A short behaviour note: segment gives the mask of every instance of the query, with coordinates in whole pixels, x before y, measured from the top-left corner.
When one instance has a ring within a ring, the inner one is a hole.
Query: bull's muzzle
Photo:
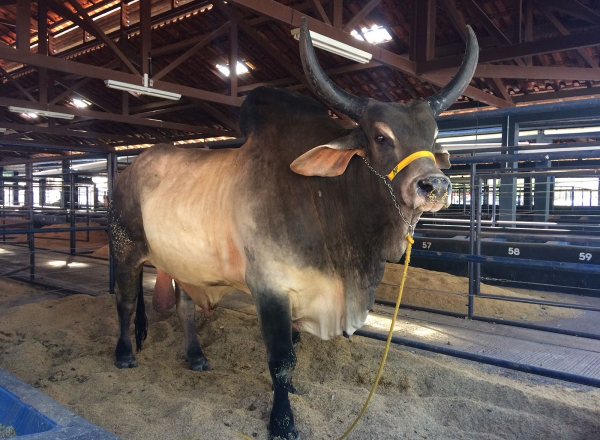
[[[422,203],[419,207],[425,211],[436,211],[449,205],[451,190],[451,184],[449,179],[443,175],[432,175],[417,181],[417,195],[421,198],[422,196]]]

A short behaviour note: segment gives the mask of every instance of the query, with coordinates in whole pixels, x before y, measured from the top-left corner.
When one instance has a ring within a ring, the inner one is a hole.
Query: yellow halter
[[[390,180],[390,181],[394,179],[399,172],[413,161],[422,157],[429,157],[436,163],[435,157],[433,153],[429,151],[418,151],[413,153],[405,158],[397,164],[387,176]]]

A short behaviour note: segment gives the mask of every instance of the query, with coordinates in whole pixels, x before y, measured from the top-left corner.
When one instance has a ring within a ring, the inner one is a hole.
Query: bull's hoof
[[[115,362],[116,367],[120,369],[133,368],[139,367],[134,357],[133,356],[125,358],[121,359],[117,359]]]
[[[300,440],[300,438],[296,429],[295,428],[291,431],[286,433],[282,433],[278,434],[274,433],[273,430],[269,430],[269,440]]]
[[[210,371],[210,365],[208,360],[204,357],[203,357],[201,358],[200,358],[189,360],[189,369],[195,371]]]

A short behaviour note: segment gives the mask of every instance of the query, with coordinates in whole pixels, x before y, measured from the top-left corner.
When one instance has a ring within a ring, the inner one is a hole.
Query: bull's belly
[[[200,230],[188,224],[186,233],[179,232],[185,227],[174,225],[170,227],[160,227],[150,220],[144,219],[146,238],[149,248],[148,261],[183,284],[202,287],[218,285],[228,285],[240,290],[249,291],[245,281],[245,260],[231,236],[220,236],[214,233],[209,237],[206,231]]]

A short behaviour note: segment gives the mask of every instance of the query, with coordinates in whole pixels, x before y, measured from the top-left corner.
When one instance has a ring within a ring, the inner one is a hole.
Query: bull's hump
[[[240,113],[239,124],[241,131],[247,138],[258,135],[277,126],[287,126],[294,125],[300,119],[330,119],[326,109],[313,99],[301,94],[282,89],[267,87],[258,87],[247,96],[242,105]]]

